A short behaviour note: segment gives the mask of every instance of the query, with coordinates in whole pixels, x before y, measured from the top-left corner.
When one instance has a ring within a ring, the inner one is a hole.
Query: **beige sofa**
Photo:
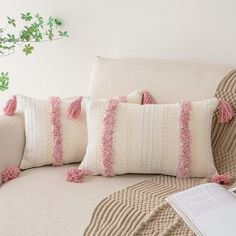
[[[148,175],[128,175],[118,176],[111,178],[99,177],[101,176],[88,178],[85,183],[79,184],[73,184],[65,181],[65,171],[69,166],[62,167],[43,167],[30,169],[22,172],[20,177],[5,184],[0,187],[0,236],[73,236],[82,235],[85,228],[88,224],[94,209],[99,202],[109,194],[125,187],[146,179],[151,177]],[[91,74],[90,84],[88,90],[88,95],[97,98],[104,98],[111,97],[118,94],[126,94],[135,90],[142,89],[146,89],[153,95],[155,100],[160,103],[176,103],[187,99],[192,100],[199,100],[212,97],[220,80],[232,69],[232,66],[212,65],[161,60],[155,59],[111,59],[97,58]],[[23,117],[19,115],[12,117],[0,116],[0,173],[9,165],[19,165],[22,155],[24,147],[24,132]]]

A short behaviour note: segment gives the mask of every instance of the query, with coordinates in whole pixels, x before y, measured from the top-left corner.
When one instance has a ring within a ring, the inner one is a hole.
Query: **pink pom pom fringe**
[[[221,123],[226,123],[233,119],[233,118],[235,115],[234,111],[231,105],[226,101],[222,99],[222,100],[219,101],[219,109],[218,122]]]
[[[215,183],[226,185],[231,183],[232,179],[233,178],[229,175],[231,174],[226,173],[221,175],[216,175],[212,177],[212,182]]]
[[[21,173],[20,168],[14,166],[10,166],[12,167],[9,167],[3,171],[3,173],[1,175],[2,181],[5,183],[13,179],[14,179],[19,176],[20,173],[20,171]]]
[[[79,183],[84,182],[85,176],[91,175],[89,171],[85,169],[72,168],[68,170],[67,169],[66,180],[66,181],[74,183]]]

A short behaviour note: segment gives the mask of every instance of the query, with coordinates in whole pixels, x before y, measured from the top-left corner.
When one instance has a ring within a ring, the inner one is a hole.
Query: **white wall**
[[[7,57],[0,57],[0,71],[9,71],[11,76],[10,89],[6,92],[0,94],[0,107],[10,94],[17,93],[40,97],[45,97],[53,95],[68,96],[86,93],[92,63],[97,55],[108,57],[153,57],[186,60],[230,64],[236,64],[236,32],[235,28],[236,16],[235,12],[236,6],[236,0],[104,0],[6,0],[2,0],[0,8],[0,21],[1,25],[7,15],[17,18],[21,12],[38,12],[46,17],[51,15],[62,19],[70,34],[70,38],[59,41],[37,45],[33,55],[27,57],[18,50],[14,55]]]

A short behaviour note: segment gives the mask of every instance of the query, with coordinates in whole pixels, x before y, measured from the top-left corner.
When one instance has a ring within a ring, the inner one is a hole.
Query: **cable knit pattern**
[[[180,144],[180,148],[178,168],[178,177],[190,177],[191,175],[191,149],[190,151],[191,145],[191,136],[189,126],[190,117],[190,113],[192,105],[191,102],[184,102],[180,104],[180,108],[179,127],[179,134],[180,134],[179,138]]]
[[[50,101],[51,109],[51,118],[52,130],[53,148],[53,166],[62,166],[63,164],[63,145],[61,129],[61,121],[60,116],[61,118],[60,105],[60,98],[58,97],[51,97],[49,101]]]
[[[116,111],[119,103],[119,99],[112,99],[110,100],[109,100],[105,108],[104,116],[103,118],[103,122],[102,139],[101,137],[102,142],[101,146],[102,160],[101,159],[102,165],[102,172],[104,176],[113,176],[112,164],[113,146],[113,127],[114,129]]]

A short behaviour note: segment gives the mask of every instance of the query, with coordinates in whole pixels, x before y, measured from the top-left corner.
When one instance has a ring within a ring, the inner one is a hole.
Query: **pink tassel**
[[[235,115],[235,114],[231,105],[226,101],[222,99],[221,101],[220,99],[219,108],[218,122],[221,123],[226,123],[231,120],[232,120]]]
[[[67,112],[67,116],[71,119],[73,120],[79,118],[81,111],[81,104],[83,97],[79,97],[79,98],[75,100],[72,102],[71,103],[68,108]]]
[[[13,179],[14,179],[19,176],[20,172],[21,172],[20,169],[20,168],[13,166],[11,167],[7,167],[9,168],[5,169],[1,175],[2,181],[5,183]]]
[[[233,178],[229,175],[231,174],[226,173],[221,175],[216,175],[212,177],[212,182],[215,183],[222,184],[226,185],[231,183],[232,179]]]
[[[15,95],[9,100],[8,100],[3,110],[4,114],[7,116],[13,116],[16,110],[17,106],[17,100]]]
[[[147,104],[155,104],[155,102],[152,97],[150,93],[147,91],[143,91],[142,104],[142,105]]]
[[[71,168],[72,169],[68,169],[67,172],[66,181],[74,183],[79,183],[84,182],[85,176],[91,175],[89,171],[85,169]]]

